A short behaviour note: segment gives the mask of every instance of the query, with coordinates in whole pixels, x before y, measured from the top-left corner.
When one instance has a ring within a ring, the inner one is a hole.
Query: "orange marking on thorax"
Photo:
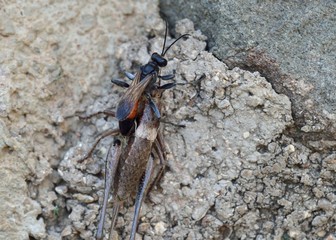
[[[137,101],[134,106],[130,113],[127,117],[127,119],[134,119],[136,117],[139,103],[139,101]]]

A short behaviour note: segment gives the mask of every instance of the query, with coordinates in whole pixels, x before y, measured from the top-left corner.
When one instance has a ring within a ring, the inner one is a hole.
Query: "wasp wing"
[[[140,81],[141,77],[141,71],[138,71],[135,76],[135,77],[130,86],[126,91],[124,95],[122,96],[120,101],[118,104],[116,113],[116,117],[119,121],[123,121],[127,119],[133,119],[136,117],[139,101],[147,87],[151,83],[155,82],[156,80],[155,74],[147,75],[144,79]]]

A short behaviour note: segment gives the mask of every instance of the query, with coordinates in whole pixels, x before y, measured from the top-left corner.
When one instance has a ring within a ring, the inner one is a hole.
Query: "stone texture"
[[[326,200],[326,195],[336,190],[332,184],[335,173],[332,166],[333,155],[315,152],[285,134],[287,128],[293,125],[291,102],[287,96],[275,92],[270,83],[257,72],[253,73],[236,68],[231,70],[211,54],[205,51],[205,38],[200,31],[194,31],[192,22],[185,20],[178,23],[176,30],[178,35],[188,32],[192,35],[188,40],[179,42],[167,55],[169,62],[163,73],[168,73],[176,70],[177,88],[165,94],[165,133],[170,151],[167,170],[161,182],[159,190],[153,191],[149,194],[150,201],[143,204],[140,225],[146,227],[145,239],[175,239],[183,238],[194,239],[222,239],[230,235],[230,239],[311,238],[322,237],[335,230],[331,223],[334,210],[332,196]],[[80,142],[68,151],[59,168],[63,178],[72,188],[84,193],[93,188],[93,195],[102,196],[103,179],[97,179],[91,183],[84,180],[95,178],[88,172],[89,166],[77,163],[79,152],[86,148]],[[136,41],[119,45],[120,66],[132,65],[128,56],[137,56],[142,60],[162,44],[162,35],[158,34],[155,38],[138,45]],[[122,217],[118,218],[116,229],[123,240],[128,236],[134,208],[121,209]],[[94,160],[103,167],[108,142],[101,144]],[[86,224],[76,226],[78,231],[95,228],[95,223],[84,216],[80,221]],[[165,231],[158,235],[156,228],[159,223],[165,225]],[[106,127],[97,121],[93,121],[97,129],[103,131]],[[84,203],[75,201],[68,204],[69,209]],[[144,52],[142,47],[148,43],[149,52]],[[106,120],[106,126],[110,126],[110,120]],[[184,129],[175,125],[185,125]],[[308,228],[313,223],[314,228]]]
[[[153,26],[153,15],[157,21],[157,4],[141,1],[134,3],[132,1],[114,2],[99,1],[95,2],[71,1],[37,1],[22,3],[10,1],[0,3],[0,150],[0,177],[0,199],[2,203],[0,209],[0,239],[29,239],[29,236],[35,239],[43,239],[48,235],[60,239],[62,228],[69,229],[62,234],[71,233],[67,218],[70,209],[64,209],[65,201],[55,191],[54,187],[63,181],[57,171],[57,167],[64,152],[75,143],[80,135],[73,124],[74,114],[92,108],[93,99],[112,91],[110,81],[113,73],[116,77],[118,73],[115,63],[115,46],[132,38],[136,32],[145,32],[144,26]],[[129,17],[141,13],[139,18]],[[110,99],[111,102],[115,101],[116,97]],[[144,14],[147,10],[152,13]]]
[[[165,25],[158,13],[157,1],[122,1],[71,2],[35,1],[27,4],[9,3],[1,6],[0,41],[0,177],[0,199],[2,203],[0,209],[0,239],[92,239],[95,234],[104,184],[104,160],[112,138],[107,138],[98,146],[92,158],[84,163],[77,162],[90,148],[97,134],[118,125],[113,118],[96,117],[89,121],[81,121],[74,115],[91,113],[108,108],[114,109],[123,90],[111,84],[110,79],[122,76],[122,70],[134,71],[149,60],[151,52],[161,50]],[[175,29],[176,34],[190,33],[191,37],[176,44],[167,54],[169,63],[162,73],[176,72],[177,87],[167,92],[164,97],[163,126],[169,152],[166,171],[158,186],[150,194],[141,211],[138,239],[203,239],[269,239],[292,238],[299,239],[334,238],[335,228],[335,155],[314,141],[316,148],[311,148],[287,133],[287,129],[293,127],[291,98],[276,92],[271,84],[257,72],[252,73],[238,68],[230,69],[206,50],[206,38],[201,31],[195,31],[192,21],[185,20],[178,23]],[[131,201],[121,210],[112,239],[128,239],[134,207]],[[110,205],[105,226],[110,226]],[[330,147],[334,143],[325,141]]]
[[[161,0],[160,5],[161,11],[170,21],[172,25],[179,19],[190,18],[195,24],[208,38],[208,48],[217,57],[226,63],[230,68],[239,67],[251,71],[258,71],[269,81],[277,92],[286,94],[292,101],[292,112],[295,123],[288,131],[290,135],[301,140],[305,145],[309,145],[314,148],[335,149],[336,143],[336,117],[335,113],[336,107],[336,60],[335,56],[336,48],[336,2],[331,0],[323,1],[284,1],[276,2],[251,0],[247,1],[204,1]],[[332,142],[323,143],[327,140]]]

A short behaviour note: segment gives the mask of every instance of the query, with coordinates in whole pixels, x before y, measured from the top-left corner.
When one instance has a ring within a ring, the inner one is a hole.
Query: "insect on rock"
[[[157,79],[161,80],[169,80],[174,78],[174,74],[169,74],[163,76],[159,75],[160,68],[167,66],[167,60],[164,56],[170,48],[172,46],[183,37],[189,36],[189,34],[185,34],[176,39],[172,44],[165,49],[168,27],[166,23],[166,28],[162,52],[159,54],[155,51],[151,56],[151,60],[146,64],[140,67],[140,68],[135,75],[127,72],[125,74],[132,82],[131,86],[124,82],[119,80],[112,80],[112,82],[119,86],[128,88],[124,95],[121,98],[117,107],[116,116],[119,121],[119,127],[121,134],[126,135],[135,127],[136,118],[142,114],[143,107],[143,101],[141,101],[141,97],[146,97],[149,104],[159,120],[161,116],[159,110],[151,96],[151,92],[154,88],[165,89],[169,89],[175,86],[175,83],[170,83],[160,86],[160,81],[156,87]]]
[[[116,117],[119,122],[119,129],[112,129],[102,134],[96,141],[87,156],[79,162],[89,157],[100,140],[110,135],[121,135],[124,141],[116,139],[109,149],[106,159],[106,167],[104,197],[96,236],[100,240],[103,236],[104,223],[108,199],[112,189],[113,213],[112,211],[111,234],[121,204],[128,199],[135,199],[135,209],[132,226],[130,239],[134,239],[136,232],[140,209],[144,197],[149,188],[162,173],[166,156],[164,138],[159,128],[161,115],[161,98],[164,91],[175,86],[174,82],[161,85],[161,80],[170,80],[174,78],[173,74],[161,76],[159,73],[161,68],[167,66],[167,60],[163,57],[169,49],[181,38],[189,36],[188,34],[182,35],[166,48],[165,46],[167,37],[168,28],[166,23],[165,37],[161,54],[155,52],[151,56],[151,60],[146,64],[140,67],[136,74],[125,73],[128,79],[132,80],[131,85],[121,80],[111,80],[117,85],[127,89],[119,102],[115,113],[111,111],[101,111],[82,118],[86,119],[101,113]],[[159,160],[159,165],[155,163],[153,156]]]

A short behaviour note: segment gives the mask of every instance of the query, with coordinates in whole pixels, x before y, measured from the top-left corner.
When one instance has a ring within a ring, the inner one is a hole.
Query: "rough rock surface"
[[[234,1],[230,0],[218,1],[211,1],[203,0],[199,1],[163,0],[160,4],[160,9],[173,25],[178,19],[190,18],[195,24],[208,38],[208,47],[216,56],[227,64],[230,68],[239,67],[247,70],[260,72],[272,85],[276,92],[286,94],[292,101],[292,112],[295,124],[288,131],[290,135],[301,140],[306,146],[313,147],[319,146],[319,149],[335,150],[336,144],[336,63],[335,59],[336,45],[336,4],[334,0],[320,1],[259,1],[251,0]],[[328,141],[327,145],[323,141]]]
[[[174,91],[168,91],[165,97],[166,117],[165,133],[171,154],[167,163],[167,169],[158,190],[151,191],[149,202],[144,203],[139,228],[139,234],[144,234],[149,239],[222,239],[230,235],[232,239],[249,238],[313,238],[325,236],[334,231],[332,224],[335,198],[332,180],[334,173],[332,166],[323,161],[332,162],[333,156],[322,155],[312,151],[282,133],[292,124],[290,100],[285,96],[277,94],[266,80],[257,73],[252,73],[238,69],[228,70],[226,65],[204,50],[205,46],[204,37],[199,31],[194,33],[192,23],[188,21],[181,21],[177,27],[178,34],[189,32],[192,36],[184,42],[180,42],[168,55],[169,65],[163,72],[168,73],[176,69],[176,80],[178,85]],[[75,211],[69,216],[73,222],[72,229],[80,233],[82,238],[90,238],[96,226],[96,218],[98,207],[96,199],[102,196],[103,179],[96,176],[104,165],[104,159],[109,145],[108,141],[100,146],[96,159],[85,165],[77,163],[78,157],[83,151],[83,145],[79,143],[69,150],[59,167],[62,177],[70,187],[72,195],[66,205]],[[144,59],[150,55],[142,50],[144,45],[130,42],[120,46],[120,65],[124,66],[129,64],[130,56],[136,55]],[[118,220],[115,237],[119,234],[122,240],[127,238],[134,209],[130,203],[130,208],[123,208]],[[96,121],[96,128],[100,131],[117,125],[109,119],[105,120]],[[149,53],[159,48],[163,38],[157,37],[150,41]],[[174,124],[185,125],[184,129]],[[136,47],[130,49],[129,44]]]
[[[109,83],[111,78],[120,76],[122,69],[133,71],[149,60],[152,51],[161,51],[165,23],[158,16],[157,2],[77,2],[8,4],[1,8],[1,33],[0,82],[1,86],[0,113],[0,165],[2,180],[0,184],[1,216],[0,239],[92,239],[95,233],[104,183],[104,160],[112,138],[106,138],[97,148],[92,158],[83,163],[77,162],[89,149],[98,133],[117,126],[113,118],[96,117],[87,122],[79,120],[75,115],[94,112],[108,108],[114,108],[123,90]],[[306,147],[286,134],[285,130],[293,125],[291,103],[287,96],[276,93],[270,84],[257,72],[253,73],[236,68],[229,70],[227,66],[205,50],[207,40],[200,31],[195,31],[192,22],[185,20],[177,23],[176,34],[191,33],[190,38],[177,44],[166,54],[170,64],[163,71],[170,74],[175,68],[177,87],[165,93],[164,132],[169,150],[166,172],[157,187],[152,191],[142,208],[137,239],[167,239],[223,239],[228,236],[232,239],[300,239],[333,238],[335,227],[335,154]],[[113,239],[125,239],[129,232],[134,208],[131,201],[120,213]]]
[[[2,203],[0,207],[0,239],[26,239],[30,237],[41,240],[47,236],[51,239],[59,239],[66,218],[63,202],[55,188],[62,180],[57,172],[57,168],[65,150],[78,141],[77,126],[72,125],[72,118],[67,118],[90,107],[95,97],[108,95],[111,90],[110,78],[119,74],[115,62],[115,47],[122,42],[127,42],[140,32],[143,39],[146,31],[143,27],[154,30],[157,23],[162,21],[158,18],[157,4],[139,0],[136,4],[131,1],[115,2],[98,1],[94,2],[78,1],[35,1],[23,3],[6,1],[0,3],[0,149],[1,153],[0,170],[0,199]],[[144,16],[146,10],[150,11]]]

